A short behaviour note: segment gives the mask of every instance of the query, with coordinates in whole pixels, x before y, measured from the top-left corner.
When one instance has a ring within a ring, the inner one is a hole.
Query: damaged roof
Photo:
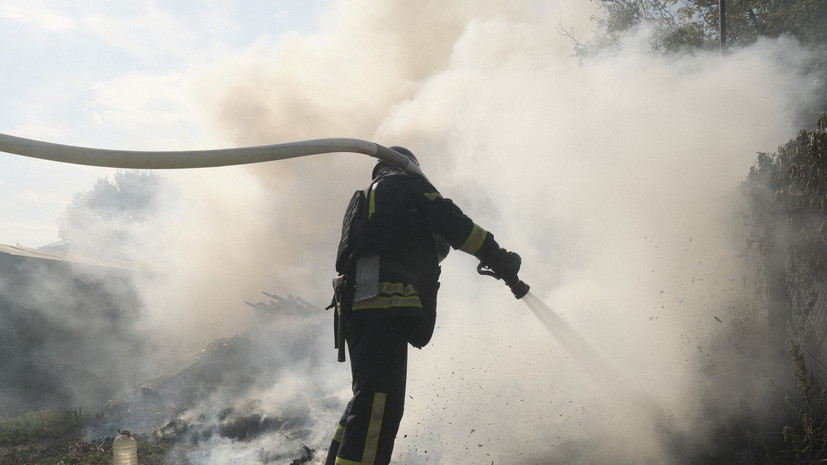
[[[150,267],[140,264],[104,258],[78,255],[54,250],[38,249],[0,244],[0,258],[7,256],[54,261],[108,268],[113,268],[132,271],[142,271],[149,272],[154,271]]]

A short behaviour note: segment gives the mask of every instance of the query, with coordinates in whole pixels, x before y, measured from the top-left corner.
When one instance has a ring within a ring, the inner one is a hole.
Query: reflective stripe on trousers
[[[346,407],[332,440],[325,465],[386,465],[390,462],[395,440],[404,412],[406,381],[408,341],[412,323],[416,319],[406,318],[392,318],[362,319],[352,318],[346,321],[346,336],[353,378],[353,396]]]
[[[387,396],[385,393],[374,393],[370,419],[368,425],[363,454],[361,461],[354,461],[339,457],[336,458],[335,464],[340,465],[374,465],[380,437]],[[333,440],[336,442],[341,442],[345,428],[339,425]]]

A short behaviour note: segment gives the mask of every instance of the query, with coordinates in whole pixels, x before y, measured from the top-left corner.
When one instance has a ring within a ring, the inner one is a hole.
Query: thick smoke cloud
[[[535,294],[589,341],[618,375],[609,382],[590,376],[566,344],[553,337],[501,283],[474,273],[475,260],[456,252],[445,262],[437,334],[429,348],[412,353],[408,403],[395,454],[405,463],[528,463],[553,461],[671,462],[663,431],[683,433],[697,420],[701,377],[697,370],[716,338],[744,319],[754,298],[739,257],[736,192],[759,151],[770,151],[790,138],[808,117],[808,94],[818,83],[799,68],[806,54],[790,39],[765,40],[732,54],[700,53],[659,58],[645,53],[646,28],[629,36],[619,47],[587,58],[573,57],[558,24],[588,36],[592,6],[583,2],[389,2],[362,0],[332,4],[318,34],[259,41],[244,55],[201,70],[196,79],[204,109],[219,136],[240,146],[325,137],[353,137],[409,147],[417,154],[428,177],[505,247],[523,255],[523,277]],[[367,183],[373,160],[353,154],[319,156],[243,168],[169,174],[183,192],[171,228],[157,233],[182,273],[153,285],[146,297],[154,311],[147,323],[162,328],[162,340],[176,339],[179,353],[215,337],[243,329],[250,318],[226,310],[262,290],[298,295],[322,307],[330,299],[329,281],[342,212],[351,192]],[[342,382],[342,391],[330,394],[346,399],[347,375],[341,370],[331,375]],[[330,426],[336,421],[336,408],[327,404]],[[182,340],[168,337],[192,326]]]
[[[745,270],[738,258],[735,194],[759,151],[771,151],[797,131],[816,80],[798,70],[805,55],[791,39],[766,40],[726,57],[712,52],[660,58],[646,53],[644,28],[615,49],[587,58],[573,58],[557,24],[588,30],[591,10],[577,2],[488,4],[418,2],[415,8],[367,0],[337,4],[329,11],[320,34],[257,44],[246,56],[225,64],[226,72],[205,72],[200,81],[210,90],[208,108],[217,130],[241,145],[334,136],[358,137],[413,149],[431,180],[506,246],[524,257],[524,277],[535,293],[595,345],[621,377],[607,386],[587,374],[566,346],[553,338],[501,283],[474,274],[474,260],[456,253],[445,263],[438,332],[431,346],[412,355],[410,398],[396,450],[405,463],[517,463],[556,457],[669,461],[663,430],[684,432],[698,416],[698,363],[715,338],[741,319],[753,291],[744,287]],[[247,172],[262,186],[248,219],[237,238],[253,270],[268,274],[270,282],[323,304],[341,213],[351,191],[365,185],[372,161],[345,155],[317,157],[254,167]],[[212,206],[206,218],[220,235],[226,214],[248,205]],[[591,438],[605,447],[579,442]]]

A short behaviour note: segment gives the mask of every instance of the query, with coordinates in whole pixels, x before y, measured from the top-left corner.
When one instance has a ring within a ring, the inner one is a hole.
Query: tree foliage
[[[761,213],[768,223],[770,218],[783,218],[792,233],[791,244],[794,249],[806,248],[811,252],[818,252],[807,246],[827,247],[827,114],[822,114],[816,130],[812,131],[801,130],[795,138],[779,148],[776,154],[759,153],[757,165],[751,169],[748,180],[752,192],[754,210]]]
[[[788,341],[788,350],[793,363],[794,373],[797,383],[797,395],[789,395],[785,397],[786,406],[794,414],[790,416],[792,420],[782,430],[785,442],[793,450],[795,457],[795,463],[808,464],[823,463],[827,462],[827,390],[808,368],[799,343]]]
[[[774,154],[759,153],[758,162],[751,170],[745,186],[750,199],[751,223],[757,245],[761,248],[769,273],[776,273],[784,279],[779,298],[787,308],[774,309],[790,324],[797,322],[790,330],[805,339],[821,338],[824,330],[803,322],[801,316],[827,311],[822,305],[818,308],[819,297],[827,288],[827,114],[822,114],[815,131],[802,131]]]
[[[86,253],[120,259],[130,258],[126,252],[140,242],[140,237],[149,231],[157,218],[163,181],[160,176],[150,171],[142,170],[119,170],[110,178],[100,178],[90,190],[76,195],[68,206],[64,215],[59,221],[59,235],[73,252]]]
[[[716,0],[592,0],[597,2],[600,12],[595,18],[601,33],[588,48],[609,45],[617,42],[624,32],[645,24],[655,29],[650,45],[655,52],[670,53],[689,48],[715,48],[720,46],[720,2]],[[827,0],[730,0],[725,2],[727,47],[739,47],[753,43],[760,37],[776,37],[783,34],[790,35],[811,48],[817,49],[827,44]]]

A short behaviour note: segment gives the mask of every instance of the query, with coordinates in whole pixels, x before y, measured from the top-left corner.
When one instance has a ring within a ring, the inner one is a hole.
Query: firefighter
[[[482,266],[509,282],[520,282],[516,279],[521,257],[500,247],[491,233],[476,224],[450,200],[443,197],[423,176],[406,172],[380,160],[373,169],[371,185],[363,191],[357,191],[348,207],[345,215],[336,266],[339,276],[334,281],[338,334],[344,335],[351,364],[353,394],[336,429],[325,465],[380,465],[389,463],[395,439],[403,413],[406,380],[408,344],[420,349],[428,344],[434,331],[441,260],[446,257],[451,247],[478,257]],[[411,151],[402,147],[390,147],[419,166],[418,160]],[[341,356],[343,362],[344,341],[338,340]]]

